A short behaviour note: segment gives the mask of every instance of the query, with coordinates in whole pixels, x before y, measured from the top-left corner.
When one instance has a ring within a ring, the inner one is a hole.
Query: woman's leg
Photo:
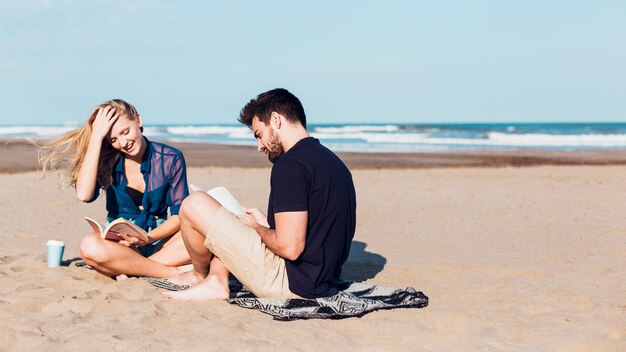
[[[185,265],[191,263],[190,257],[187,251],[180,231],[175,234],[166,242],[163,245],[158,251],[149,257],[149,259],[171,267]]]
[[[177,268],[168,266],[162,263],[146,258],[131,248],[114,242],[102,239],[97,235],[92,233],[81,240],[80,249],[80,254],[85,262],[103,274],[109,276],[115,276],[123,274],[134,276],[167,277],[175,275],[181,271]]]

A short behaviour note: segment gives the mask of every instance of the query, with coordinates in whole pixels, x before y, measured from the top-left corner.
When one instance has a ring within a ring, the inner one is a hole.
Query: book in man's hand
[[[216,187],[206,192],[217,201],[225,208],[231,212],[236,215],[247,215],[240,204],[228,190],[225,187],[221,186],[220,187]],[[190,184],[189,188],[193,191],[203,191],[200,187]]]
[[[118,234],[122,233],[132,237],[136,237],[142,239],[147,242],[149,241],[146,231],[124,218],[119,218],[109,223],[108,225],[104,226],[91,218],[85,217],[85,219],[96,234],[100,234],[100,237],[108,240],[119,241],[125,239]]]

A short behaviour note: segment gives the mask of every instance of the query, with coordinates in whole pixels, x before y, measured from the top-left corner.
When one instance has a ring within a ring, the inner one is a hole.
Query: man
[[[299,99],[285,89],[273,89],[251,100],[241,111],[239,121],[252,129],[258,142],[258,150],[265,153],[274,165],[271,174],[271,186],[267,218],[257,209],[244,209],[249,216],[234,216],[205,192],[194,192],[184,200],[180,213],[182,235],[191,258],[194,270],[170,279],[173,283],[193,285],[189,290],[164,293],[166,297],[182,300],[224,299],[229,297],[228,276],[229,271],[258,297],[285,298],[312,298],[336,295],[342,267],[348,256],[356,224],[356,198],[351,173],[340,159],[307,132],[305,112]]]

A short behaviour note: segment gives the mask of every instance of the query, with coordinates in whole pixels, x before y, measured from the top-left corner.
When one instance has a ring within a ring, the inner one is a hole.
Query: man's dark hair
[[[289,122],[294,123],[299,122],[302,126],[306,128],[306,117],[303,106],[298,98],[287,90],[282,88],[278,88],[259,94],[256,98],[249,101],[242,109],[238,121],[251,128],[253,119],[256,116],[262,122],[268,126],[272,112],[276,112],[286,118]]]

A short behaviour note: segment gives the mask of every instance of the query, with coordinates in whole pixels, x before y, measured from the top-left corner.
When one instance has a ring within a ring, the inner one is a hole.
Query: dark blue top
[[[124,172],[124,163],[125,157],[122,153],[112,172],[113,182],[106,190],[106,208],[108,212],[108,218],[115,219],[121,217],[134,220],[135,224],[147,231],[157,227],[156,218],[167,219],[168,206],[171,215],[178,214],[182,201],[189,193],[186,175],[186,167],[183,153],[168,145],[156,142],[151,142],[144,137],[147,146],[141,162],[140,170],[143,175],[146,184],[142,201],[143,210],[140,210],[126,191],[128,181]],[[100,187],[97,183],[93,198],[89,202],[94,201],[99,195]]]
[[[308,211],[306,241],[303,253],[294,261],[285,259],[290,291],[302,297],[311,298],[330,296],[337,293],[337,285],[340,278],[342,265],[347,260],[356,225],[356,196],[351,174],[343,162],[331,151],[320,144],[319,140],[309,137],[299,141],[273,164],[271,176],[271,189],[268,208],[268,221],[271,228],[275,229],[274,213],[301,211]]]

